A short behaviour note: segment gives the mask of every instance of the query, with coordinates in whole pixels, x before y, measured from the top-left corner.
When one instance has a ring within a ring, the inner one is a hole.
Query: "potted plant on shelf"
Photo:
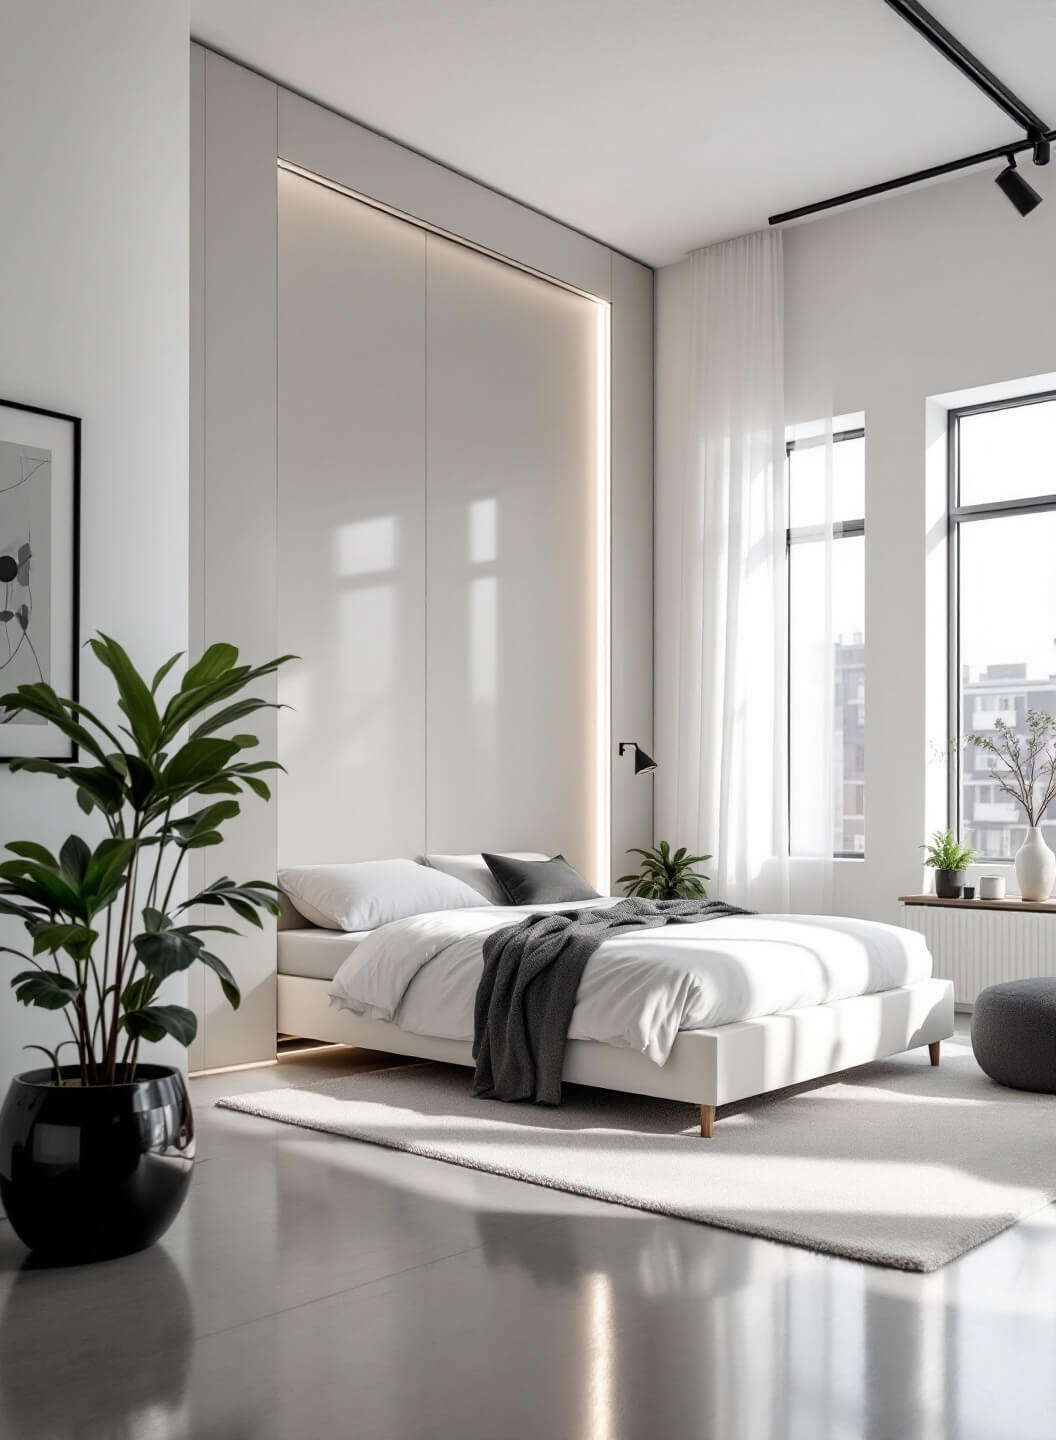
[[[646,899],[665,900],[684,898],[707,898],[705,883],[710,877],[696,872],[693,867],[712,858],[710,854],[691,856],[685,846],[673,852],[668,842],[662,842],[654,849],[632,848],[627,854],[637,854],[643,858],[638,872],[620,877],[616,883],[627,886],[627,895]]]
[[[968,742],[994,759],[996,768],[987,773],[1022,809],[1028,826],[1026,838],[1013,859],[1021,899],[1032,901],[1048,900],[1056,880],[1056,857],[1043,838],[1040,823],[1056,795],[1056,717],[1031,708],[1026,715],[1027,734],[1023,737],[999,717],[994,722],[995,735],[974,733],[968,736]]]
[[[977,851],[959,844],[952,829],[934,831],[930,844],[920,847],[926,850],[925,864],[935,869],[935,893],[939,898],[959,899],[963,886],[963,873],[976,859]]]
[[[243,693],[291,656],[256,667],[240,664],[234,646],[214,643],[184,675],[163,705],[158,694],[180,655],[165,661],[148,684],[117,642],[100,633],[88,645],[112,677],[124,721],[112,729],[78,701],[61,698],[47,683],[26,684],[0,698],[0,709],[31,715],[61,731],[81,752],[73,762],[17,758],[11,769],[48,773],[75,786],[79,807],[106,832],[95,843],[71,834],[56,855],[35,841],[8,841],[11,858],[0,863],[0,912],[21,919],[27,933],[26,949],[0,945],[0,952],[23,962],[11,982],[18,1002],[62,1013],[71,1035],[52,1050],[38,1044],[50,1063],[14,1078],[0,1114],[0,1199],[17,1234],[33,1251],[69,1262],[120,1255],[151,1245],[168,1227],[185,1199],[194,1152],[193,1118],[181,1070],[140,1060],[140,1045],[169,1037],[187,1046],[197,1033],[192,1011],[158,999],[165,979],[198,963],[213,970],[230,1005],[239,1005],[239,989],[225,961],[207,948],[212,934],[239,934],[230,925],[187,923],[192,907],[219,908],[260,927],[260,912],[278,914],[277,889],[271,882],[218,879],[187,899],[177,900],[177,881],[188,852],[221,843],[223,826],[238,814],[243,791],[270,799],[263,773],[280,767],[273,761],[248,762],[239,757],[258,742],[250,733],[216,733],[275,703]],[[72,1046],[75,1063],[60,1064],[60,1051]],[[185,814],[187,801],[202,796],[206,804]]]

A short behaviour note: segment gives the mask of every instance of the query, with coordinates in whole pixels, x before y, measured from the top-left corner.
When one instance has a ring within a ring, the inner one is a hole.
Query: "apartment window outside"
[[[831,567],[834,700],[832,741],[833,853],[835,857],[861,859],[865,850],[865,642],[864,619],[865,525],[864,516],[865,431],[860,427],[833,430],[832,438],[832,560]],[[789,502],[788,545],[789,603],[789,752],[790,772],[803,748],[817,742],[803,723],[798,721],[797,691],[814,682],[807,659],[797,650],[798,618],[824,602],[824,560],[829,531],[824,521],[828,437],[789,440],[786,446]],[[790,831],[794,838],[797,830],[794,798],[790,798]]]
[[[1025,735],[1027,710],[1056,711],[1056,485],[1056,391],[951,411],[949,421],[950,734],[995,733],[998,720]],[[1027,835],[1022,809],[992,781],[997,761],[974,747],[961,744],[950,751],[950,820],[965,842],[990,861],[1011,859]],[[1050,809],[1041,829],[1048,844],[1056,849],[1056,814]]]

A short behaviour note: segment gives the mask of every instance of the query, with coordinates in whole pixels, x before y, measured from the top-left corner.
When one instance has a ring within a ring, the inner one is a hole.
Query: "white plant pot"
[[[1021,899],[1029,901],[1041,901],[1049,899],[1056,881],[1056,856],[1043,839],[1040,827],[1029,828],[1025,841],[1015,855],[1015,869]]]

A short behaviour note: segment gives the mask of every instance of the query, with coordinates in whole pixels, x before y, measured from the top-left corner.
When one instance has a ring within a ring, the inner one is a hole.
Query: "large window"
[[[1056,711],[1056,394],[1049,393],[951,411],[949,429],[950,690],[952,735],[994,734],[998,719],[1024,734],[1027,710]],[[1022,811],[992,779],[993,759],[974,747],[961,745],[952,749],[950,811],[964,841],[988,860],[1010,860],[1027,832]],[[1042,829],[1049,844],[1056,847],[1056,816],[1050,812]]]
[[[815,835],[806,846],[801,838],[811,833],[819,778],[811,762],[818,752],[817,725],[831,722],[832,854],[845,858],[863,858],[865,847],[865,736],[864,513],[865,449],[864,429],[857,425],[833,430],[833,435],[809,435],[788,441],[789,681],[790,838],[792,854],[815,853]],[[818,713],[817,696],[827,693],[831,683],[834,701],[830,718]]]

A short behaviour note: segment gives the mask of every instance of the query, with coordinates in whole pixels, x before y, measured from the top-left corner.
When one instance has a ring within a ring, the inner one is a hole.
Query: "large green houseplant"
[[[267,802],[271,793],[264,777],[278,762],[244,758],[258,739],[233,727],[274,702],[244,693],[290,656],[256,667],[239,663],[235,646],[214,643],[177,683],[168,679],[182,656],[173,656],[147,681],[117,642],[102,633],[87,643],[112,678],[123,719],[110,726],[80,702],[61,697],[47,683],[28,684],[0,697],[0,709],[31,715],[61,731],[79,750],[76,760],[16,759],[11,769],[46,773],[74,786],[79,807],[94,821],[92,839],[71,834],[56,854],[34,840],[8,840],[9,858],[0,863],[0,913],[19,918],[27,934],[26,947],[0,946],[1,953],[19,962],[11,982],[19,1002],[62,1013],[70,1033],[60,1047],[47,1051],[49,1068],[16,1078],[0,1119],[0,1197],[19,1234],[35,1249],[63,1248],[78,1257],[141,1247],[161,1233],[151,1218],[129,1212],[130,1186],[117,1193],[111,1183],[128,1156],[105,1155],[105,1126],[145,1131],[135,1115],[176,1116],[178,1137],[167,1136],[167,1158],[177,1161],[167,1184],[157,1146],[148,1170],[155,1190],[164,1192],[165,1228],[182,1202],[193,1149],[193,1126],[180,1072],[140,1061],[141,1045],[170,1037],[187,1046],[197,1033],[195,1015],[183,1005],[164,1003],[158,992],[169,977],[198,963],[213,970],[230,1005],[239,1005],[239,988],[227,964],[210,947],[212,935],[240,933],[231,925],[202,923],[191,917],[204,906],[260,927],[261,912],[278,914],[277,889],[271,881],[218,879],[183,900],[177,886],[189,852],[222,843],[222,827],[240,813],[240,799],[247,791]],[[102,1131],[81,1135],[79,1167],[67,1175],[63,1195],[31,1164],[31,1129],[42,1123],[61,1123],[70,1125],[78,1114]],[[140,1165],[135,1190],[140,1200],[151,1188]],[[72,1045],[77,1063],[62,1065],[59,1050]]]

